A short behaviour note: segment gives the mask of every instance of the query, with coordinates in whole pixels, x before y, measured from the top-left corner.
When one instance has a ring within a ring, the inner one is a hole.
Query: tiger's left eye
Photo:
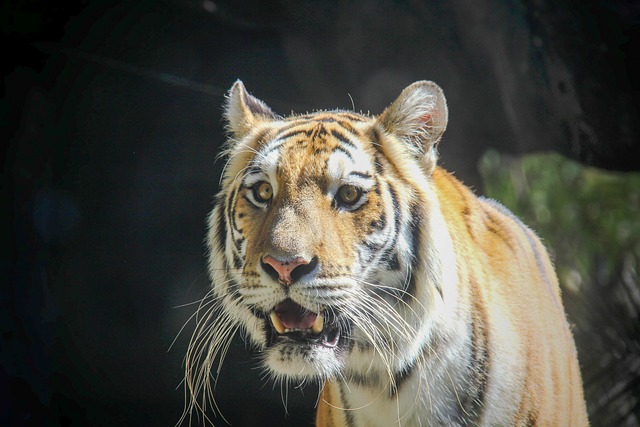
[[[345,185],[340,187],[337,194],[339,201],[343,204],[349,206],[356,204],[360,199],[362,195],[362,190],[356,186],[350,185]]]
[[[269,183],[262,181],[253,186],[253,194],[255,198],[258,202],[265,203],[269,202],[273,195],[273,191],[272,187]]]

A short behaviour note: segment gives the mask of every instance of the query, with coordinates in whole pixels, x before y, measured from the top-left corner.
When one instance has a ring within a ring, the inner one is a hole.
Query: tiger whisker
[[[227,422],[220,410],[215,399],[214,391],[210,383],[217,384],[224,360],[228,352],[230,345],[240,326],[227,312],[220,310],[219,304],[223,297],[214,297],[211,290],[202,300],[196,312],[189,320],[196,318],[196,328],[192,334],[185,358],[185,393],[190,396],[178,424],[182,423],[188,416],[190,424],[193,409],[203,416],[202,421],[213,424],[206,414],[207,407],[211,407]],[[217,358],[218,362],[215,376],[211,376],[213,364]],[[202,396],[201,403],[198,396]]]

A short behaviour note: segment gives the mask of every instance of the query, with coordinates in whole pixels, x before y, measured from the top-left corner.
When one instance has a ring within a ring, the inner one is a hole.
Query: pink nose
[[[297,257],[292,260],[286,261],[280,261],[269,255],[268,255],[263,258],[263,263],[273,268],[277,274],[279,283],[283,285],[288,286],[292,284],[294,280],[292,278],[292,272],[298,267],[302,265],[308,265],[310,262],[301,257]]]

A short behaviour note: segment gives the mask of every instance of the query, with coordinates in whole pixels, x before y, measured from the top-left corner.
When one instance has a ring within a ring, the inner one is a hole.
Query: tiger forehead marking
[[[230,136],[224,155],[227,159],[219,193],[208,221],[208,264],[212,287],[186,357],[186,386],[191,397],[185,416],[194,408],[212,407],[210,377],[220,365],[235,333],[239,332],[258,349],[264,370],[282,384],[304,384],[316,379],[321,385],[316,418],[317,426],[479,426],[588,425],[574,343],[563,311],[557,279],[547,253],[537,236],[502,206],[478,196],[437,165],[437,145],[447,125],[448,112],[443,92],[435,83],[422,81],[411,84],[379,117],[341,111],[319,112],[298,116],[279,118],[265,103],[247,93],[240,81],[231,89],[225,114]]]
[[[291,136],[281,146],[279,158],[279,173],[282,181],[293,183],[301,183],[322,180],[322,184],[328,185],[327,180],[342,178],[336,171],[330,172],[330,160],[340,153],[348,160],[354,161],[354,156],[361,153],[355,142],[348,142],[348,145],[338,140],[334,135],[345,130],[328,130],[326,125],[321,122],[310,121],[307,125],[310,129],[308,137],[306,131],[303,135]],[[365,158],[365,166],[367,170],[368,166]]]
[[[368,142],[357,129],[343,121],[328,121],[329,115],[324,115],[318,118],[309,118],[305,120],[298,119],[294,127],[285,126],[286,131],[281,131],[259,151],[261,156],[268,156],[272,151],[279,150],[282,163],[280,169],[289,171],[292,173],[306,166],[311,162],[315,167],[317,175],[323,175],[328,165],[320,160],[327,160],[328,156],[337,150],[353,161],[362,160],[363,154],[367,152],[365,146]],[[293,159],[288,155],[297,156]],[[335,117],[341,117],[337,113]]]

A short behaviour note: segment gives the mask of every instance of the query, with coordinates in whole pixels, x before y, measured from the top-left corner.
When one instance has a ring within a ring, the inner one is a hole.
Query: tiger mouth
[[[340,338],[339,328],[327,321],[324,315],[310,311],[301,306],[290,299],[286,299],[276,305],[269,314],[270,323],[272,328],[272,337],[271,344],[282,342],[318,345],[328,348],[335,348]]]

